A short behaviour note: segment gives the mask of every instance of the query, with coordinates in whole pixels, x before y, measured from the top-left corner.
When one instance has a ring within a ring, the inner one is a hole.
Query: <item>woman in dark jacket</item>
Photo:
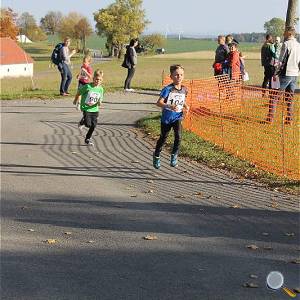
[[[128,92],[134,91],[135,90],[131,89],[131,81],[134,75],[137,62],[137,54],[135,48],[138,44],[138,41],[135,39],[131,39],[129,46],[127,48],[125,56],[123,65],[122,66],[128,69],[127,77],[126,77],[124,85],[124,90]]]

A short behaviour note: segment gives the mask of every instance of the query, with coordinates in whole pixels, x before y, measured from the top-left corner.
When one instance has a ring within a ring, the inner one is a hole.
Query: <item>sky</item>
[[[176,0],[144,0],[143,4],[146,14],[146,18],[151,22],[146,29],[144,33],[160,33],[165,35],[167,33],[182,33],[182,35],[214,35],[230,33],[255,32],[264,32],[263,24],[274,17],[279,17],[285,20],[288,0],[186,0],[182,1]],[[8,7],[12,8],[14,12],[20,14],[24,12],[28,12],[34,16],[37,22],[50,11],[59,11],[66,15],[70,12],[77,12],[85,16],[90,20],[94,26],[93,13],[102,8],[106,8],[110,4],[114,2],[113,0],[89,0],[85,1],[79,0],[44,0],[40,1],[34,0],[2,0],[1,8]]]

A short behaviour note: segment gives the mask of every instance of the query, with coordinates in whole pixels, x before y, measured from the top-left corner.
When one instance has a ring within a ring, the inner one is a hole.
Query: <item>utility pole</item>
[[[288,5],[286,17],[286,22],[285,27],[294,27],[295,29],[297,14],[298,0],[288,0]]]

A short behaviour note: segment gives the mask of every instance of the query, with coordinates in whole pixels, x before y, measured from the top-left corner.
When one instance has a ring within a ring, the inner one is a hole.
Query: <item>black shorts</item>
[[[97,123],[97,121],[99,113],[97,112],[85,112],[84,110],[83,115],[84,119],[84,123],[86,127],[90,128],[91,126],[96,127]]]

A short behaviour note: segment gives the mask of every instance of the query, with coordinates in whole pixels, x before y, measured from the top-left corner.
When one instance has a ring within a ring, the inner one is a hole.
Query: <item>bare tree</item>
[[[286,25],[285,23],[286,28],[289,27],[295,27],[295,26],[297,22],[297,14],[298,0],[289,0],[288,3],[288,7],[286,17]]]

